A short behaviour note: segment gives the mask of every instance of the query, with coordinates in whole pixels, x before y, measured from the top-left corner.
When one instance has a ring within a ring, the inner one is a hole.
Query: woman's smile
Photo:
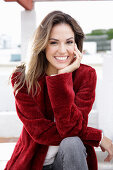
[[[59,62],[66,62],[69,56],[54,56],[55,59]]]

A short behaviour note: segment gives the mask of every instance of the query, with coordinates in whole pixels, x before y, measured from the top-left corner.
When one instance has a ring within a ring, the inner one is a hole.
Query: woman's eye
[[[73,44],[73,41],[67,41],[67,44]]]
[[[49,43],[52,44],[53,44],[53,45],[58,43],[53,41]]]

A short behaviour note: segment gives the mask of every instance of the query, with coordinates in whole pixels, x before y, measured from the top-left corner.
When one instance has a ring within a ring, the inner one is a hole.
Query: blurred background
[[[35,30],[40,23],[43,18],[50,12],[54,10],[60,10],[69,14],[76,19],[82,28],[85,34],[85,38],[83,46],[83,50],[84,54],[83,56],[82,63],[89,65],[96,69],[97,76],[96,98],[91,112],[89,116],[89,125],[102,130],[106,136],[113,140],[113,24],[112,20],[113,12],[113,1],[47,1],[40,1],[34,0],[32,5],[28,3],[23,7],[21,3],[13,2],[7,2],[0,0],[0,62],[0,154],[0,170],[2,170],[6,163],[6,162],[10,157],[14,148],[16,142],[21,132],[22,124],[16,114],[13,93],[11,86],[8,82],[10,75],[17,65],[18,65],[22,62],[26,62],[28,59],[27,55],[29,51],[28,47],[31,41],[32,36]],[[99,170],[108,170],[113,169],[113,162],[107,164],[103,162],[106,153],[101,153],[99,148],[95,148],[99,162]]]

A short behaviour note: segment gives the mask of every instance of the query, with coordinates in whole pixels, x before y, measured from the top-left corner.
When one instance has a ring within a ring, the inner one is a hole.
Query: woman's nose
[[[60,45],[58,50],[60,54],[65,54],[67,51],[67,49],[65,45],[63,44]]]

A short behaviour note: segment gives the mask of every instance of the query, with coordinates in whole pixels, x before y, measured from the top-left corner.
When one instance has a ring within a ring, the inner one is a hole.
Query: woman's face
[[[75,42],[74,37],[74,33],[69,25],[62,23],[64,24],[60,24],[56,25],[52,28],[50,36],[47,47],[46,48],[46,57],[49,63],[48,64],[48,72],[53,74],[57,73],[57,71],[64,68],[69,65],[72,61],[74,57],[74,52],[73,54]]]

